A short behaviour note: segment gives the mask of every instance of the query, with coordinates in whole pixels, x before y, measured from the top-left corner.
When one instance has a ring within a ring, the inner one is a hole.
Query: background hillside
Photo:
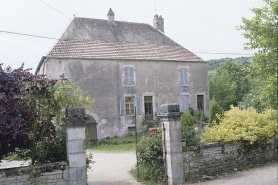
[[[240,57],[236,58],[228,58],[214,59],[206,61],[208,62],[208,80],[210,81],[212,79],[216,72],[216,70],[220,65],[220,64],[225,62],[226,60],[230,60],[234,63],[237,64],[244,65],[248,63],[250,63],[250,61],[251,57]]]

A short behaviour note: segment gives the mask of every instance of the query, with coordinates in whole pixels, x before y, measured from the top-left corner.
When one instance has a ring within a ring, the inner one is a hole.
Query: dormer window
[[[181,86],[188,86],[189,85],[189,81],[188,68],[180,68],[179,72],[180,74],[180,82]]]
[[[135,74],[134,67],[124,67],[124,75],[123,73],[124,77],[124,85],[131,85],[129,86],[135,85]]]

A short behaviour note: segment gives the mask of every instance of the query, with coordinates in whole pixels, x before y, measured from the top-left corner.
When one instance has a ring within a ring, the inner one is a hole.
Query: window
[[[125,110],[126,114],[134,114],[134,98],[128,97],[126,97],[125,100]]]
[[[204,96],[202,95],[197,95],[197,109],[203,111],[204,109]]]
[[[189,82],[188,75],[188,69],[186,68],[182,68],[179,70],[180,76],[180,84],[183,86],[187,86]]]
[[[145,116],[145,120],[153,120],[153,111],[152,100],[152,96],[144,96],[144,100]]]
[[[121,97],[120,102],[120,114],[123,115],[127,115],[134,114],[135,112],[135,105],[136,107],[136,114],[141,114],[141,102],[140,97]]]
[[[188,95],[181,95],[181,103],[180,110],[183,111],[186,109],[188,109],[190,104],[190,96]]]
[[[135,85],[135,79],[134,68],[132,67],[124,67],[124,85]]]

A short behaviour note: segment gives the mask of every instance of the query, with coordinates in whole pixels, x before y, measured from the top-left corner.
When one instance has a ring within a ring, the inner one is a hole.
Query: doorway
[[[86,123],[86,125],[88,132],[91,145],[92,144],[96,144],[97,142],[97,124],[95,120],[92,116],[87,114],[88,119],[89,118]]]
[[[203,111],[204,111],[204,95],[197,95],[197,109]]]
[[[149,121],[153,120],[153,107],[152,96],[144,96],[144,100],[145,116],[145,120]]]

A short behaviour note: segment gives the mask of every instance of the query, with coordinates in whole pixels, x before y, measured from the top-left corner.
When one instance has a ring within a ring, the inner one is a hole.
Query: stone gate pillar
[[[163,146],[164,156],[166,164],[167,171],[168,185],[174,185],[181,184],[185,182],[182,153],[181,134],[181,118],[182,112],[180,112],[178,104],[164,104],[160,106],[160,112],[158,116],[159,116],[162,128]]]
[[[67,180],[67,184],[70,185],[86,185],[87,183],[87,179],[86,156],[86,144],[85,137],[86,139],[85,132],[85,123],[88,118],[85,117],[85,109],[82,107],[71,107],[67,109],[67,115],[64,119],[66,123],[67,143],[67,157],[69,164],[69,172]]]

